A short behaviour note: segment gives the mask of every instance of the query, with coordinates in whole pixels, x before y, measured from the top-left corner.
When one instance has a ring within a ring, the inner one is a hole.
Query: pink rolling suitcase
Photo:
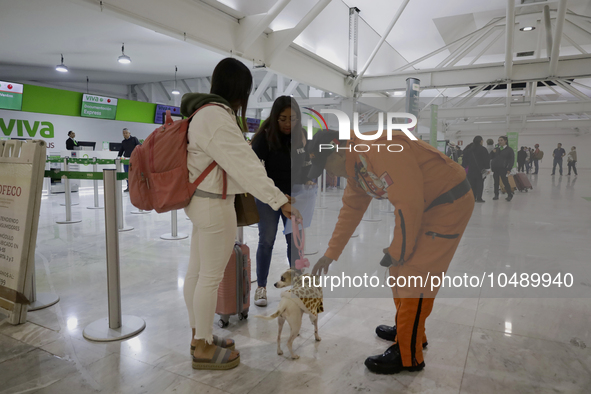
[[[518,173],[514,175],[514,179],[516,186],[519,191],[523,191],[527,192],[529,188],[530,189],[534,189],[533,188],[530,181],[527,177],[525,173]]]
[[[247,318],[250,304],[250,294],[251,284],[250,275],[251,269],[250,250],[248,246],[243,243],[243,229],[238,227],[237,234],[237,240],[228,264],[225,270],[223,279],[219,286],[216,312],[220,317],[218,325],[223,328],[228,326],[230,315],[238,315],[239,319],[242,320]]]

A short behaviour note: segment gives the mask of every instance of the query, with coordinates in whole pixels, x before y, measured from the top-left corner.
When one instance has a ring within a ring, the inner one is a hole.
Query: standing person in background
[[[568,174],[570,177],[571,173],[571,168],[574,172],[576,177],[578,175],[576,167],[577,157],[576,147],[574,146],[573,146],[567,156]]]
[[[71,131],[68,132],[68,137],[69,137],[66,141],[66,149],[69,150],[74,150],[74,147],[78,145],[77,141],[75,139],[75,132]]]
[[[190,183],[205,174],[185,211],[193,225],[189,260],[183,291],[192,331],[191,351],[193,355],[192,369],[225,370],[239,366],[240,358],[233,340],[220,338],[212,334],[219,287],[234,247],[237,228],[237,220],[234,202],[236,194],[249,193],[270,206],[274,210],[281,210],[286,217],[300,217],[299,212],[291,206],[289,199],[268,177],[258,158],[244,138],[247,104],[252,85],[252,76],[247,66],[235,58],[226,58],[219,62],[212,73],[210,94],[190,93],[183,96],[181,103],[181,113],[187,117],[194,115],[188,129],[187,162]]]
[[[513,149],[507,145],[508,141],[508,137],[502,135],[498,140],[498,144],[493,150],[490,155],[491,159],[491,168],[493,172],[494,184],[494,196],[493,200],[499,200],[499,191],[500,181],[502,181],[504,185],[508,195],[506,199],[507,201],[511,201],[513,197],[513,191],[507,177],[513,167],[515,159],[515,155]]]
[[[122,132],[124,139],[121,144],[122,145],[118,153],[118,159],[123,155],[123,157],[127,158],[131,157],[131,155],[136,146],[141,145],[137,137],[133,137],[129,131],[128,128],[124,128]],[[127,174],[130,165],[124,164],[124,170]],[[129,182],[127,179],[127,187],[124,191],[129,193]]]
[[[524,146],[523,145],[517,154],[518,172],[523,172],[525,171],[525,167],[527,156],[526,147]]]
[[[263,163],[268,176],[284,194],[291,195],[292,189],[305,183],[307,179],[302,178],[301,171],[306,164],[311,165],[306,157],[305,145],[306,139],[301,123],[301,112],[296,100],[289,96],[281,96],[275,100],[269,118],[265,120],[253,138],[251,144],[254,151]],[[289,218],[262,201],[256,199],[260,220],[258,224],[259,239],[256,257],[256,267],[258,287],[255,292],[254,303],[258,306],[267,306],[266,285],[280,218],[285,228]],[[287,245],[287,255],[289,263],[293,268],[291,251],[292,237],[290,232],[285,231],[285,237]]]
[[[490,160],[488,150],[483,145],[483,138],[480,136],[476,136],[470,144],[464,150],[462,166],[467,169],[467,178],[473,190],[475,202],[482,203],[486,202],[482,198],[484,183],[484,177],[487,171],[490,167]]]
[[[526,150],[526,161],[525,165],[526,169],[526,172],[528,175],[531,169],[531,162],[532,154],[533,152],[531,148],[527,147]]]
[[[535,172],[531,173],[534,174],[538,174],[539,168],[539,160],[542,160],[544,152],[539,149],[539,144],[534,144],[535,150],[533,151],[532,158],[533,164],[535,168]]]
[[[566,154],[565,150],[562,148],[562,144],[558,143],[556,148],[553,153],[553,159],[554,157],[553,164],[552,175],[555,175],[556,166],[558,165],[559,167],[559,171],[560,175],[563,175],[563,158]]]

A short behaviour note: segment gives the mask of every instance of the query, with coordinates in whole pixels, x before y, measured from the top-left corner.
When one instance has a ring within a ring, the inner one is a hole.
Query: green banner
[[[99,96],[84,94],[82,103],[81,112],[81,117],[88,117],[113,120],[116,118],[117,104],[117,99]]]
[[[517,162],[517,152],[519,151],[518,142],[518,132],[507,132],[508,142],[508,146],[512,148],[514,152],[515,159],[514,162],[513,167],[515,167]]]
[[[436,147],[438,146],[437,138],[437,134],[438,112],[438,105],[432,104],[431,107],[431,119],[430,138],[429,142],[431,146]]]
[[[116,164],[114,159],[106,159],[84,158],[68,158],[68,163],[74,164],[91,165],[95,164],[95,159],[97,164],[101,165],[105,165]],[[57,156],[49,156],[46,160],[47,163],[63,163],[65,158]],[[120,160],[122,165],[129,165],[129,158],[124,158]]]
[[[45,172],[45,178],[60,179],[64,177],[70,179],[96,180],[103,180],[103,172],[84,172],[62,171],[56,171],[50,170]],[[117,180],[123,180],[128,179],[128,173],[117,173]]]
[[[19,112],[22,108],[23,85],[9,82],[0,81],[0,109],[19,110]]]

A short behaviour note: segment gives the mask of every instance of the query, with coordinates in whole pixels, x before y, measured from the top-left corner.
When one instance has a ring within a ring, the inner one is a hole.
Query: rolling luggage
[[[509,175],[507,178],[512,189],[512,192],[514,192],[517,188],[515,180],[513,175]],[[502,193],[507,193],[507,191],[505,189],[504,183],[502,182],[500,182],[500,188]]]
[[[250,275],[251,269],[250,250],[248,246],[243,243],[243,229],[238,227],[237,234],[237,239],[229,262],[225,270],[223,278],[218,290],[218,294],[216,312],[220,317],[218,325],[223,328],[228,326],[230,315],[238,315],[240,320],[247,319],[250,303],[250,292],[251,286]]]
[[[526,192],[530,189],[534,189],[533,188],[530,181],[524,173],[517,173],[514,177],[515,185],[516,183],[517,190]]]

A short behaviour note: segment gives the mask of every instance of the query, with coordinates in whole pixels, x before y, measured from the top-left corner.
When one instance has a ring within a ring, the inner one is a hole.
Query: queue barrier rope
[[[67,178],[70,179],[96,180],[103,180],[103,172],[82,172],[68,171],[50,170],[46,170],[44,177],[48,178],[57,179]],[[128,179],[128,173],[122,172],[124,173],[117,173],[116,176],[118,181]]]
[[[95,164],[104,165],[111,165],[109,164],[115,165],[116,163],[115,159],[109,159],[87,158],[69,158],[65,157],[49,156],[46,161],[48,163],[63,163],[66,158],[70,164],[74,164],[91,165]],[[125,165],[129,165],[129,158],[124,159],[120,159],[121,164]]]

